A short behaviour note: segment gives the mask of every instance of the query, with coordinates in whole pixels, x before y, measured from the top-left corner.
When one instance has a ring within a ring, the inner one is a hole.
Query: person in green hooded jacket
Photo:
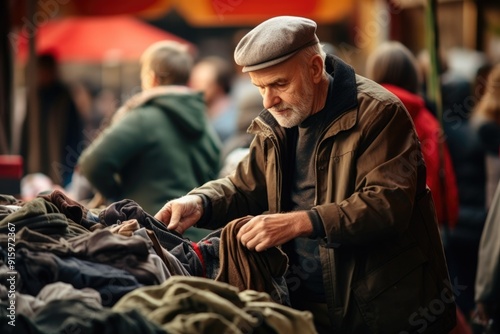
[[[161,41],[150,46],[143,54],[141,60],[141,79],[142,91],[129,99],[114,115],[109,125],[82,153],[78,161],[78,170],[108,202],[124,199],[131,199],[138,203],[146,212],[156,213],[166,201],[179,197],[188,191],[216,177],[220,166],[220,157],[221,143],[207,120],[203,95],[187,87],[187,83],[193,63],[193,58],[184,44],[168,41]]]

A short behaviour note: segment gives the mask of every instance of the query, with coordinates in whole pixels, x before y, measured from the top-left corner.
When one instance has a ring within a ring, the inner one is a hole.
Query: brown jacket
[[[422,159],[419,142],[410,117],[403,105],[397,98],[375,83],[355,74],[353,69],[339,59],[328,57],[327,70],[334,78],[334,111],[339,115],[323,134],[316,149],[316,205],[313,209],[318,211],[327,235],[321,242],[320,252],[329,312],[336,333],[396,333],[405,332],[446,333],[455,325],[455,305],[431,196],[425,184],[425,165]],[[239,216],[287,211],[288,166],[292,165],[288,160],[287,130],[278,126],[270,113],[264,110],[248,129],[257,136],[251,146],[248,158],[239,165],[235,174],[223,179],[210,182],[190,193],[204,195],[210,200],[206,227],[215,227]]]

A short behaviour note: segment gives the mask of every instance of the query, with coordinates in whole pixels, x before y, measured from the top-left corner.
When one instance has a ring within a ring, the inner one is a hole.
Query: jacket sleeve
[[[108,198],[113,198],[120,197],[122,190],[122,186],[120,180],[120,173],[123,167],[132,159],[138,155],[147,143],[147,133],[143,128],[143,123],[140,116],[133,112],[126,115],[118,122],[105,129],[82,153],[78,161],[78,167],[80,171],[101,194]]]
[[[262,147],[265,144],[259,140],[254,140],[250,147],[249,153],[237,166],[235,173],[223,178],[209,182],[197,188],[188,193],[207,196],[210,207],[211,217],[207,217],[205,225],[199,227],[214,229],[222,226],[234,219],[248,215],[257,215],[262,213],[267,210],[267,198],[265,171],[265,165],[264,161],[261,157],[263,156]]]

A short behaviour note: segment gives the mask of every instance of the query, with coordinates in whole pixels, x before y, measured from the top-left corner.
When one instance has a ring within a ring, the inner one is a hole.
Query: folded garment
[[[142,287],[125,295],[111,308],[115,311],[124,312],[132,310],[137,310],[151,321],[156,323],[169,333],[233,333],[237,334],[250,333],[284,333],[291,334],[316,333],[311,312],[295,310],[289,307],[275,303],[267,293],[250,290],[239,292],[237,288],[229,284],[199,277],[174,276],[160,285]]]
[[[7,304],[4,303],[0,304],[0,317],[4,320],[0,322],[0,332],[4,334],[15,334],[19,333],[40,334],[70,333],[91,334],[114,334],[118,333],[137,334],[167,334],[160,327],[145,317],[135,310],[130,310],[122,312],[115,312],[108,308],[97,307],[89,304],[81,300],[71,299],[67,300],[57,300],[49,302],[33,317],[28,317],[22,314],[15,315],[15,326],[10,325],[8,315]]]
[[[28,227],[31,229],[47,235],[54,235],[66,237],[70,237],[79,235],[89,233],[88,229],[68,218],[65,214],[60,212],[57,206],[41,197],[39,197],[23,203],[20,208],[0,220],[0,233],[12,232],[17,233],[24,227]]]

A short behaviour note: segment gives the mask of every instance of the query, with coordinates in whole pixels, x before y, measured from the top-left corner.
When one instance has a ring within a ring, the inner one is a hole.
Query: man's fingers
[[[157,219],[166,225],[170,222],[171,218],[171,213],[169,209],[168,210],[166,206],[164,206],[159,212],[155,214],[154,218]]]
[[[238,232],[236,236],[237,239],[241,241],[242,237],[245,233],[245,231],[243,231],[243,226]]]
[[[250,250],[253,251],[259,252],[267,250],[270,246],[268,244],[268,240],[267,240],[261,235],[258,234],[253,237],[252,237],[246,241],[245,236],[242,241],[241,241],[244,246]]]
[[[171,230],[175,230],[180,233],[184,232],[183,231],[179,231],[180,226],[180,222],[182,218],[185,213],[183,204],[173,203],[172,202],[171,211],[170,222],[167,227],[167,229]]]
[[[241,240],[242,236],[248,233],[251,233],[251,231],[253,227],[254,224],[251,222],[253,222],[255,218],[252,218],[242,226],[240,228],[236,236],[238,240]]]
[[[255,251],[258,252],[266,251],[268,248],[268,246],[267,245],[263,243],[260,243],[255,246]]]
[[[253,250],[257,244],[258,243],[257,236],[258,232],[257,230],[256,232],[251,223],[251,221],[249,221],[240,229],[237,235],[237,239],[246,247],[251,250]]]
[[[244,229],[247,225],[248,227],[248,223],[242,227],[241,228],[238,232],[236,237],[237,237],[238,240],[244,244],[242,245],[246,245],[246,241],[247,243],[251,236],[250,232],[252,231],[246,231],[249,229]]]

